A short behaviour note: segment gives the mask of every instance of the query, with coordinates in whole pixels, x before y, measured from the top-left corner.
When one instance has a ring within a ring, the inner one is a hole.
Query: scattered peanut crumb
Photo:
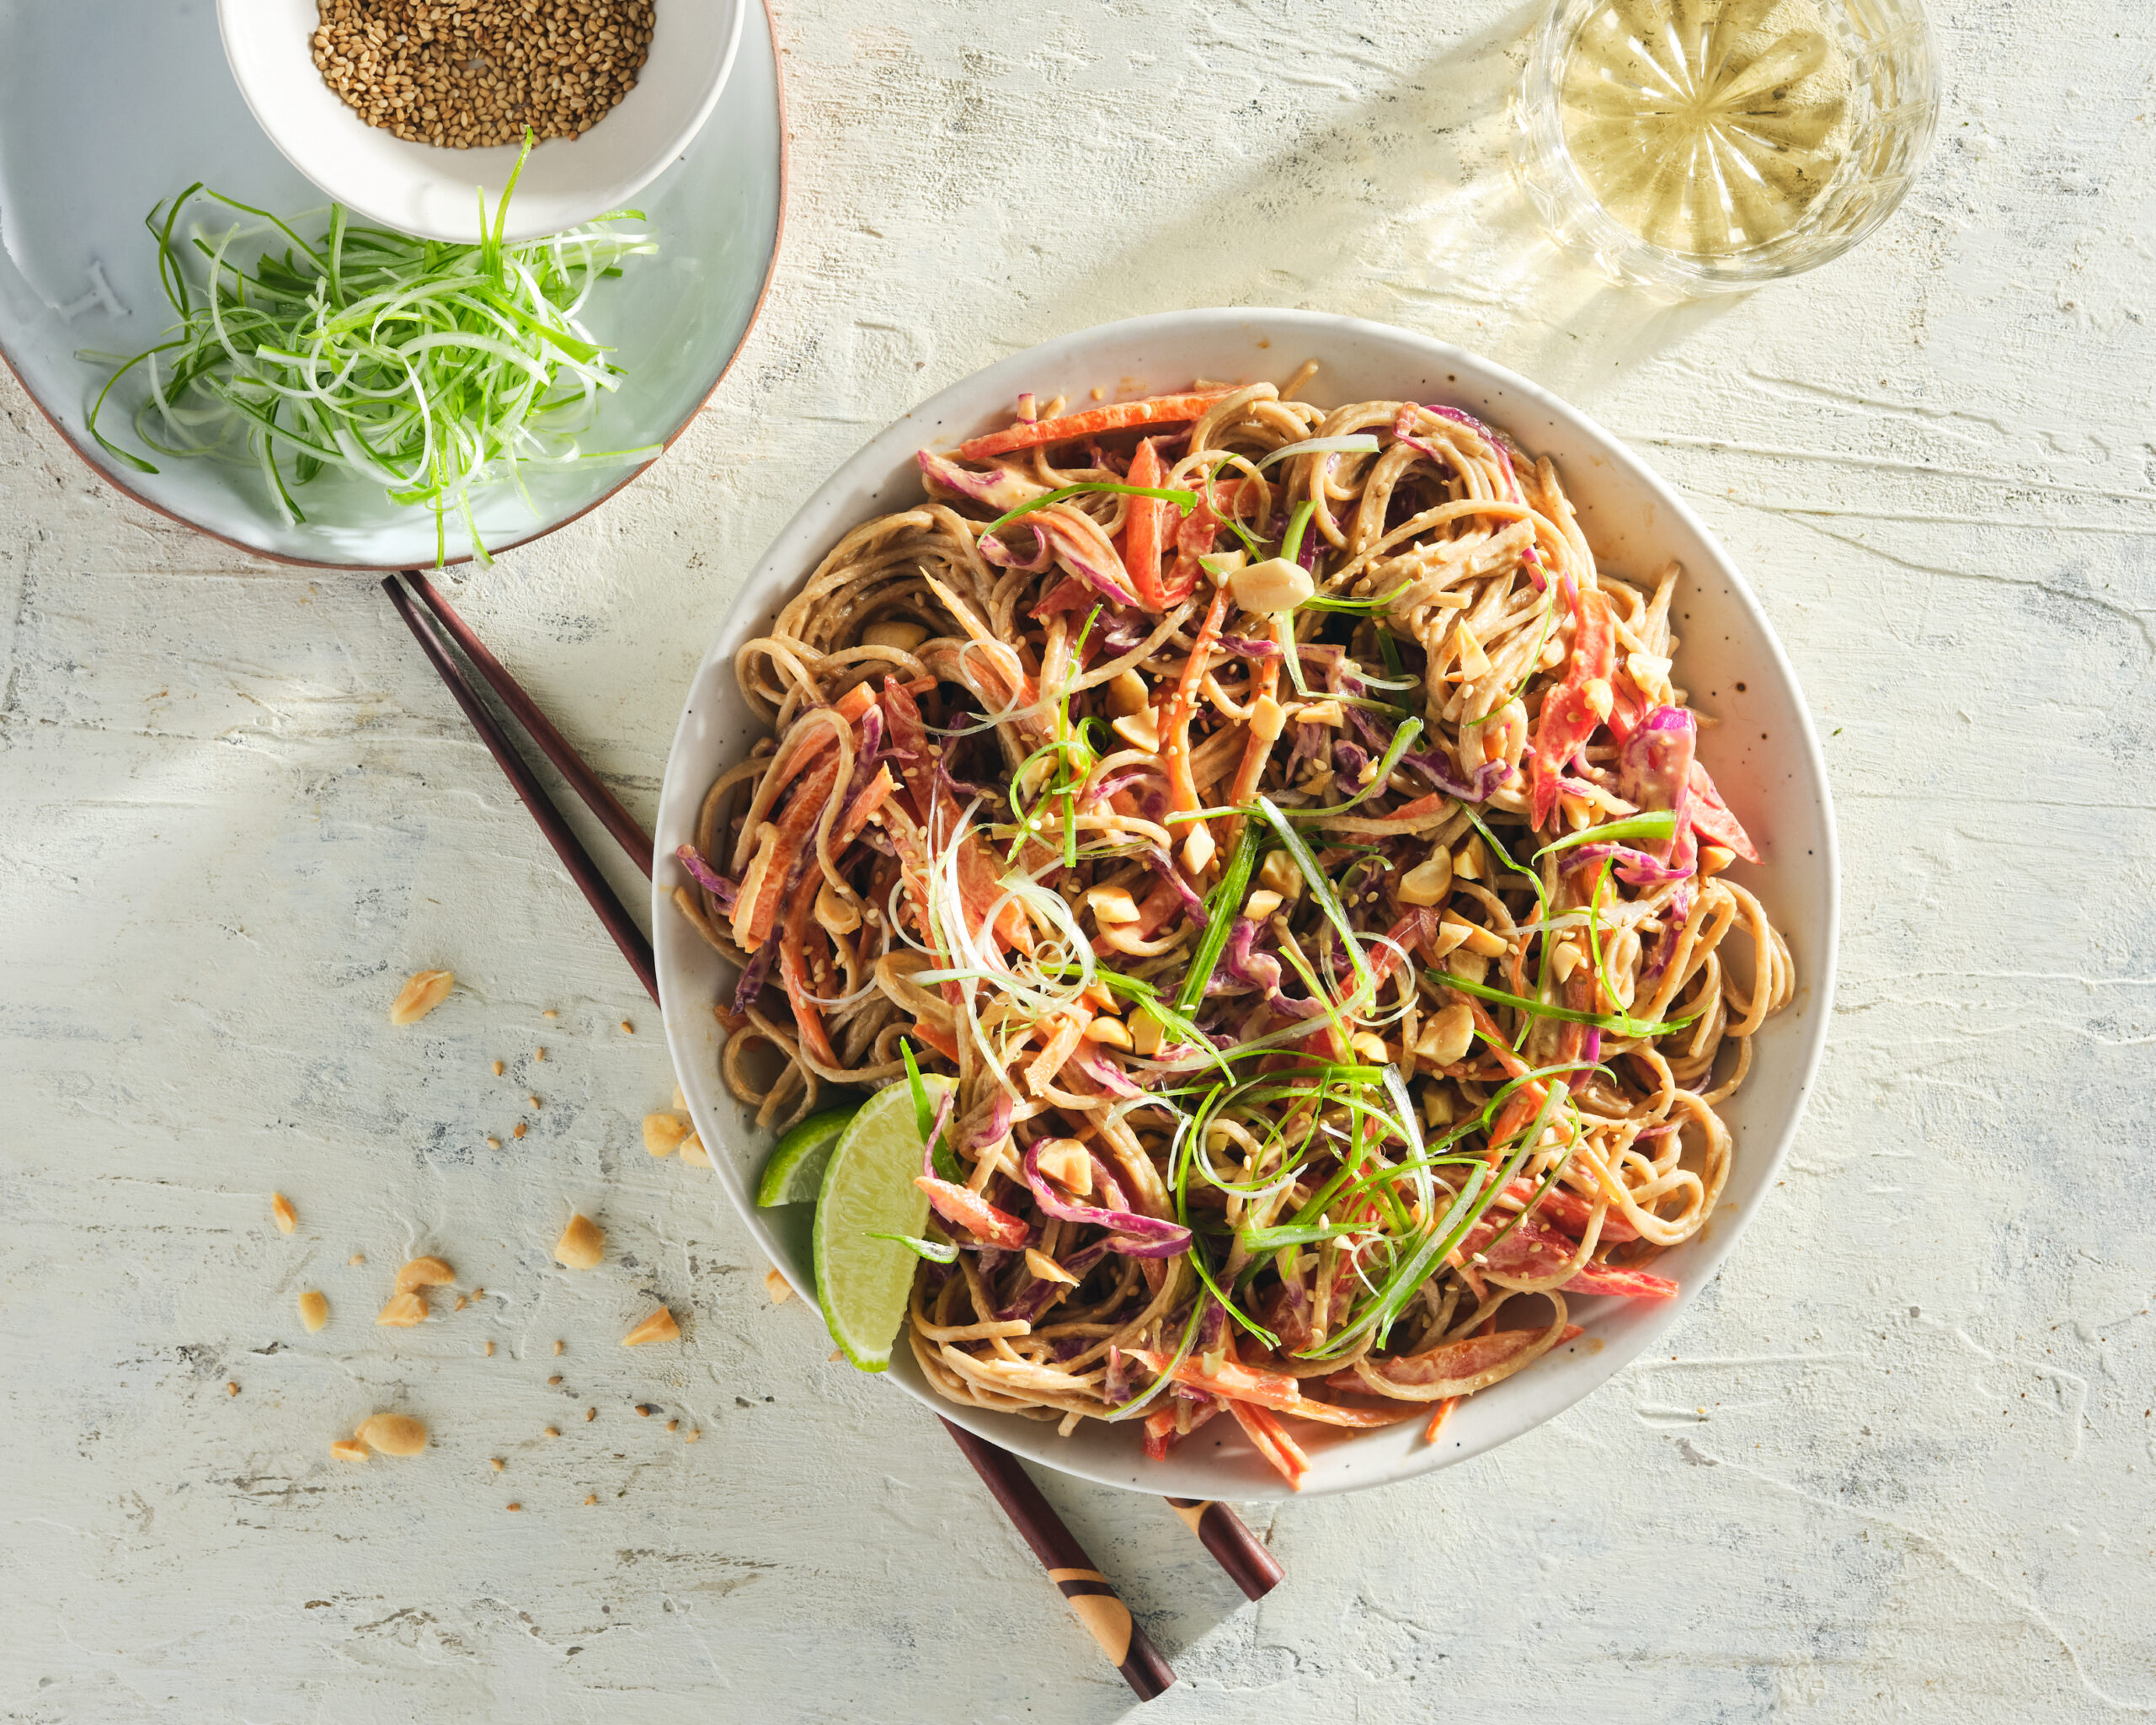
[[[563,1375],[558,1373],[549,1376],[547,1381],[549,1386],[558,1386],[563,1381]]]
[[[361,1252],[354,1252],[348,1259],[348,1263],[354,1266],[363,1265],[366,1262],[365,1253]]]
[[[845,1358],[842,1349],[834,1349],[827,1358],[831,1362],[838,1362]]]
[[[633,1347],[678,1339],[680,1333],[678,1324],[669,1309],[662,1306],[639,1323],[623,1339],[623,1345]]]
[[[533,1059],[536,1061],[544,1062],[547,1058],[546,1047],[542,1046],[535,1048]]]
[[[635,1404],[635,1411],[639,1417],[648,1418],[655,1410],[650,1404]],[[232,1386],[236,1391],[236,1386]]]
[[[581,1213],[573,1214],[552,1251],[556,1260],[565,1267],[575,1269],[590,1269],[602,1262],[605,1231]]]
[[[552,1352],[554,1355],[558,1356],[564,1353],[565,1343],[558,1338],[552,1344]]]
[[[454,1303],[454,1310],[460,1311],[466,1309],[467,1303],[467,1297],[461,1295],[456,1297]]]
[[[708,1153],[697,1135],[692,1132],[681,1143],[679,1151],[680,1159],[684,1164],[707,1168],[712,1167]]]
[[[678,1418],[670,1418],[666,1423],[665,1429],[670,1433],[678,1431],[680,1423]]]
[[[325,1295],[318,1290],[307,1290],[299,1295],[297,1303],[299,1314],[304,1327],[311,1333],[319,1332],[328,1322],[329,1306]]]
[[[620,1028],[624,1033],[632,1034],[635,1033],[634,1027],[632,1022],[624,1018],[620,1023]]]
[[[693,1428],[683,1434],[683,1442],[687,1443],[692,1443],[699,1440],[702,1435],[701,1429]]]
[[[539,1109],[542,1105],[540,1098],[536,1095],[527,1095],[527,1106],[534,1110]]]
[[[375,1450],[392,1456],[408,1456],[419,1454],[426,1447],[428,1434],[423,1423],[409,1416],[387,1412],[374,1413],[361,1423],[355,1435]]]
[[[489,1135],[485,1140],[486,1146],[491,1149],[499,1149],[503,1146],[500,1139]]]
[[[429,1306],[424,1295],[414,1290],[394,1294],[380,1312],[376,1322],[378,1327],[410,1327],[422,1323],[429,1315]]]
[[[240,1392],[240,1386],[234,1381],[227,1381],[226,1388],[228,1397],[237,1397]]]
[[[520,1139],[526,1135],[527,1128],[525,1123],[518,1122],[512,1130],[512,1138]]]
[[[595,1493],[592,1494],[588,1494],[583,1503],[587,1506],[595,1505],[598,1501]]]
[[[672,1096],[673,1107],[677,1110],[686,1112],[688,1105],[684,1092],[677,1082],[673,1088]]]
[[[589,1407],[584,1418],[587,1423],[595,1419],[595,1407]]]
[[[409,1260],[399,1268],[395,1281],[395,1290],[400,1293],[450,1284],[454,1281],[454,1271],[446,1260],[437,1256],[424,1256]]]
[[[764,1279],[767,1291],[774,1306],[782,1305],[792,1296],[793,1290],[780,1271],[774,1268],[766,1271]]]
[[[356,1438],[335,1439],[330,1446],[330,1452],[334,1459],[350,1462],[364,1462],[368,1460],[369,1453],[366,1445]]]
[[[475,1301],[485,1298],[485,1290],[482,1287],[476,1286],[471,1290],[470,1298]]]
[[[417,1022],[440,1006],[451,991],[454,983],[453,972],[445,969],[419,971],[408,980],[391,1006],[389,1017],[392,1025],[403,1026]]]
[[[491,1069],[494,1076],[499,1076],[504,1075],[504,1063],[499,1060],[496,1060],[492,1064]]]
[[[651,1113],[643,1117],[642,1129],[643,1144],[648,1154],[656,1158],[662,1158],[673,1153],[690,1134],[690,1123],[682,1116],[669,1113]]]
[[[542,1436],[550,1439],[558,1438],[561,1435],[558,1429],[550,1425],[542,1429]]]
[[[497,1473],[505,1470],[505,1461],[500,1457],[494,1457],[489,1459],[489,1467]]]
[[[484,1343],[484,1353],[487,1357],[492,1357],[495,1351],[495,1343],[490,1338]]]
[[[520,1512],[522,1508],[520,1502],[512,1501],[505,1506],[510,1512]]]
[[[542,1018],[548,1021],[554,1021],[558,1019],[559,1014],[557,1010],[549,1008],[542,1012]]]
[[[296,1209],[289,1199],[280,1192],[273,1192],[271,1204],[273,1217],[279,1230],[288,1235],[295,1231],[297,1220]]]

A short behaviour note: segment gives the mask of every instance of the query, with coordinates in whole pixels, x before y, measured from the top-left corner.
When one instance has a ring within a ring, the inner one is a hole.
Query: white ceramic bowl
[[[734,681],[734,648],[762,628],[839,536],[868,517],[920,500],[916,448],[951,443],[1006,421],[1021,391],[1081,400],[1097,385],[1128,397],[1187,385],[1192,378],[1281,381],[1307,357],[1323,368],[1305,397],[1326,405],[1371,398],[1412,398],[1465,408],[1555,460],[1600,563],[1613,572],[1641,574],[1677,558],[1686,571],[1674,611],[1681,643],[1677,680],[1701,709],[1726,721],[1702,736],[1702,756],[1763,852],[1764,865],[1738,869],[1789,939],[1799,975],[1795,1002],[1758,1035],[1753,1074],[1724,1112],[1736,1139],[1735,1165],[1719,1212],[1699,1236],[1657,1262],[1684,1290],[1668,1303],[1591,1299],[1572,1302],[1585,1335],[1460,1407],[1435,1446],[1423,1443],[1421,1419],[1358,1435],[1297,1423],[1315,1465],[1305,1493],[1348,1490],[1401,1480],[1476,1455],[1534,1428],[1576,1402],[1652,1343],[1715,1271],[1773,1183],[1817,1068],[1831,1010],[1838,912],[1835,838],[1823,763],[1801,691],[1758,604],[1719,545],[1675,493],[1602,427],[1526,380],[1456,348],[1396,328],[1311,312],[1218,309],[1160,314],[1068,335],[1004,360],[943,391],[849,458],[798,514],[750,575],[694,681],[666,770],[659,813],[654,916],[659,974],[670,1050],[722,1185],[756,1242],[802,1294],[813,1297],[808,1205],[758,1211],[752,1194],[771,1140],[725,1091],[716,1070],[721,1037],[710,1006],[733,975],[671,906],[675,847],[686,841],[707,784],[760,734]],[[1144,1460],[1135,1426],[1088,1422],[1065,1440],[1049,1424],[958,1407],[933,1394],[902,1345],[889,1381],[944,1416],[1030,1460],[1107,1484],[1191,1498],[1248,1499],[1289,1494],[1230,1421],[1212,1421],[1159,1464]]]
[[[511,146],[462,150],[408,142],[366,124],[328,88],[312,59],[312,36],[319,22],[317,0],[218,0],[218,16],[227,56],[241,91],[264,131],[296,168],[333,199],[382,225],[422,238],[469,243],[479,238],[477,187],[485,188],[490,211],[498,200],[519,152]],[[506,232],[519,241],[557,232],[625,204],[682,152],[711,113],[730,71],[742,35],[745,0],[658,0],[650,52],[630,93],[579,139],[541,142],[518,182]]]

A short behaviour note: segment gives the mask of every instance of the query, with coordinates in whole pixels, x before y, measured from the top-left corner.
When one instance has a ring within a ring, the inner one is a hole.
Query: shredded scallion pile
[[[158,247],[161,281],[179,320],[157,344],[132,357],[84,352],[83,360],[117,366],[89,414],[90,433],[112,457],[144,473],[159,470],[99,431],[97,417],[120,378],[141,366],[148,387],[132,418],[136,437],[161,457],[214,457],[256,464],[287,524],[306,520],[292,494],[328,467],[377,481],[396,504],[430,507],[436,519],[437,560],[446,558],[448,516],[459,515],[476,558],[489,560],[472,510],[474,492],[507,482],[523,492],[526,466],[647,461],[663,446],[588,451],[577,444],[623,376],[581,321],[591,293],[627,259],[656,249],[647,234],[617,228],[640,212],[616,211],[586,227],[517,245],[504,240],[513,174],[489,227],[482,192],[479,244],[445,243],[351,224],[343,206],[331,206],[327,231],[312,244],[280,218],[196,184],[147,218]],[[212,233],[180,219],[196,196],[253,218]],[[238,260],[252,240],[269,242],[250,264]]]

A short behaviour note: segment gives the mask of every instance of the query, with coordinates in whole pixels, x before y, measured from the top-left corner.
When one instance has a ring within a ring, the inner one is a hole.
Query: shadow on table
[[[1177,218],[1118,249],[1051,302],[1041,333],[1180,306],[1289,305],[1408,323],[1498,359],[1584,405],[1622,367],[1682,342],[1728,309],[1737,296],[1667,305],[1614,283],[1546,238],[1513,179],[1508,151],[1513,125],[1510,110],[1540,7],[1526,8],[1397,77],[1374,71],[1345,112],[1315,132],[1290,137],[1236,181],[1193,202]],[[1300,357],[1280,355],[1284,374]]]

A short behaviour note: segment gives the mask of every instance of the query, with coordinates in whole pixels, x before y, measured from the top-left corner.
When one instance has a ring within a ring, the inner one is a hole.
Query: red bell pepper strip
[[[1284,1375],[1262,1371],[1225,1358],[1215,1372],[1207,1373],[1200,1359],[1193,1354],[1176,1364],[1171,1375],[1177,1381],[1230,1401],[1247,1402],[1288,1412],[1294,1411],[1301,1398],[1297,1380]],[[1132,1356],[1155,1375],[1169,1370],[1169,1355],[1150,1350],[1132,1350]]]
[[[969,1188],[931,1175],[917,1176],[915,1183],[927,1194],[931,1207],[948,1223],[965,1229],[981,1241],[1011,1250],[1022,1250],[1030,1239],[1027,1224],[993,1205]]]
[[[1128,499],[1123,560],[1142,608],[1156,613],[1164,609],[1161,574],[1163,521],[1169,505],[1163,499],[1132,495]],[[1134,487],[1161,489],[1166,473],[1151,439],[1140,441],[1131,462],[1127,482]]]
[[[1107,404],[1051,419],[1022,421],[1003,430],[966,441],[953,452],[959,460],[974,461],[1017,450],[1042,447],[1137,427],[1196,421],[1231,390],[1163,396],[1139,401]]]
[[[1695,760],[1690,772],[1689,809],[1693,830],[1709,841],[1723,846],[1747,861],[1757,862],[1761,859],[1754,845],[1721,796],[1705,767]]]
[[[766,825],[756,852],[743,878],[744,889],[754,878],[756,890],[739,895],[731,922],[735,939],[746,953],[755,953],[769,936],[780,912],[781,900],[793,862],[810,837],[830,799],[837,777],[838,763],[835,757],[824,761],[795,788],[785,809]]]
[[[1275,1414],[1263,1407],[1231,1399],[1225,1404],[1262,1455],[1299,1492],[1311,1466],[1308,1457]]]
[[[1606,599],[1598,589],[1576,587],[1572,606],[1576,631],[1565,681],[1544,697],[1534,737],[1532,767],[1533,823],[1538,830],[1547,826],[1559,793],[1559,780],[1565,765],[1613,711],[1614,694],[1609,681],[1614,666],[1615,626]]]
[[[1550,1275],[1578,1249],[1578,1242],[1530,1218],[1518,1221],[1493,1247],[1489,1244],[1504,1222],[1486,1218],[1470,1231],[1462,1247],[1466,1254],[1485,1254],[1484,1269],[1524,1279]],[[1643,1271],[1589,1263],[1561,1286],[1561,1291],[1577,1295],[1610,1294],[1637,1298],[1666,1299],[1676,1296],[1679,1285],[1673,1280]]]

